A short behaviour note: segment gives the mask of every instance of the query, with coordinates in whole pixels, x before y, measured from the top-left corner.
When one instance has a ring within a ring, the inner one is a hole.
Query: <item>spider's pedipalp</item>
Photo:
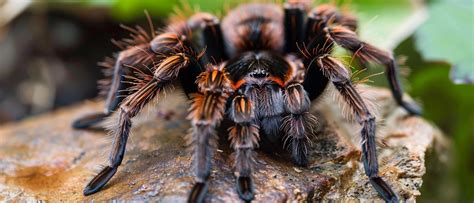
[[[388,184],[378,175],[378,165],[376,152],[375,133],[375,118],[370,111],[360,95],[352,84],[348,70],[337,60],[328,56],[324,56],[317,59],[319,66],[324,74],[333,84],[349,106],[356,120],[362,127],[361,133],[362,141],[362,150],[363,154],[362,158],[366,175],[368,176],[371,183],[379,194],[388,202],[398,202],[398,197]]]
[[[292,154],[292,161],[299,166],[308,166],[308,154],[309,146],[311,142],[311,138],[314,134],[314,128],[316,127],[317,121],[316,117],[309,113],[310,100],[302,85],[297,83],[286,86],[285,91],[285,101],[287,112],[290,113],[283,118],[282,129],[285,134],[284,141],[284,145],[288,146]]]
[[[292,159],[294,163],[300,166],[304,166],[308,165],[308,151],[311,140],[310,138],[314,135],[314,130],[318,120],[309,111],[311,102],[309,97],[302,84],[304,77],[305,68],[299,59],[295,57],[289,56],[285,58],[289,61],[290,66],[293,70],[294,74],[286,83],[283,94],[284,96],[285,111],[287,114],[283,119],[281,128],[285,135],[283,144],[289,147],[292,154]]]
[[[401,84],[399,80],[398,71],[398,66],[396,62],[393,57],[393,55],[385,51],[379,49],[367,43],[360,41],[355,33],[349,29],[342,26],[336,26],[332,27],[329,27],[324,30],[327,32],[328,37],[344,48],[349,50],[354,53],[354,56],[360,59],[363,64],[366,65],[372,61],[384,65],[386,69],[386,75],[393,95],[397,103],[405,109],[409,113],[413,115],[421,115],[421,108],[417,106],[417,104],[408,102],[403,99],[403,89]]]

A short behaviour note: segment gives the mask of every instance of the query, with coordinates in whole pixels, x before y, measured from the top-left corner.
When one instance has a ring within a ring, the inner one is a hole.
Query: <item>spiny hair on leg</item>
[[[283,138],[283,144],[285,148],[291,147],[292,138],[303,139],[307,141],[307,143],[312,144],[311,140],[317,135],[315,129],[317,129],[319,124],[317,118],[309,112],[305,112],[299,115],[290,114],[286,116],[282,119],[282,124],[280,128],[283,132],[287,132]],[[305,150],[307,151],[307,147]]]
[[[258,144],[260,139],[259,134],[259,127],[254,124],[246,124],[240,126],[236,125],[229,128],[229,139],[231,143],[231,147],[235,149],[242,149],[240,150],[236,150],[232,153],[231,158],[232,158],[233,166],[235,171],[242,171],[238,169],[243,164],[250,164],[250,166],[245,166],[251,169],[253,168],[255,163],[255,159],[253,149],[257,148],[259,144]],[[247,176],[250,174],[236,174],[236,176]],[[251,163],[247,163],[247,159],[251,161]],[[245,153],[243,154],[237,154],[239,153]]]

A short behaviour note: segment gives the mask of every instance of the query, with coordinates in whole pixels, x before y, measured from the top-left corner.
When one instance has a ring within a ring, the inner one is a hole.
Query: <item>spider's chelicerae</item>
[[[419,114],[419,107],[402,99],[403,92],[397,77],[397,65],[391,54],[359,40],[356,33],[357,21],[353,16],[341,13],[333,6],[323,4],[311,10],[307,4],[291,0],[283,5],[262,3],[244,4],[230,11],[221,21],[209,13],[197,13],[186,19],[174,20],[160,33],[154,32],[150,35],[140,28],[132,29],[131,38],[116,43],[123,49],[114,58],[102,63],[108,70],[113,79],[102,84],[107,93],[105,112],[87,116],[78,120],[73,124],[75,128],[89,128],[117,110],[119,120],[113,132],[114,142],[108,165],[89,182],[84,190],[84,196],[98,192],[115,174],[124,157],[128,135],[132,126],[131,119],[139,113],[142,108],[175,80],[179,80],[184,91],[192,101],[188,117],[192,124],[191,134],[194,151],[195,183],[189,197],[190,202],[202,202],[207,192],[207,182],[211,169],[211,159],[215,141],[216,129],[225,117],[234,123],[228,133],[235,155],[236,190],[241,199],[249,201],[254,198],[252,178],[253,151],[258,146],[260,137],[264,136],[270,140],[287,141],[292,160],[297,166],[306,166],[308,162],[308,145],[316,118],[308,112],[312,101],[318,98],[331,82],[349,107],[356,120],[362,127],[361,133],[364,168],[370,182],[381,197],[388,202],[398,202],[398,196],[378,174],[375,138],[375,118],[351,82],[349,70],[339,61],[331,56],[331,52],[336,44],[348,50],[365,65],[371,61],[384,65],[393,95],[398,104],[412,114]]]

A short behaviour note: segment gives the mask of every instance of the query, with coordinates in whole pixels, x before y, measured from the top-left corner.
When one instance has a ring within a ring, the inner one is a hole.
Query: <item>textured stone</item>
[[[136,118],[123,164],[116,175],[102,191],[94,195],[86,197],[82,196],[82,189],[101,164],[105,164],[112,140],[103,131],[79,131],[70,128],[71,122],[82,115],[101,110],[103,104],[99,102],[88,102],[0,127],[0,201],[17,200],[41,200],[75,202],[79,201],[126,200],[144,200],[170,202],[184,202],[192,185],[193,179],[191,152],[186,147],[184,138],[190,125],[185,118],[188,104],[182,95],[172,94],[167,95],[166,99],[160,99],[159,105],[151,105],[143,116]],[[306,200],[350,200],[357,199],[382,201],[368,182],[360,162],[359,126],[342,117],[341,110],[328,95],[311,110],[319,119],[318,136],[313,139],[310,166],[306,168],[296,167],[287,158],[285,151],[276,151],[272,153],[258,151],[256,170],[254,177],[256,189],[256,202],[282,202]],[[377,130],[380,173],[398,193],[401,198],[412,201],[418,196],[425,170],[425,153],[441,135],[437,129],[421,118],[407,116],[405,112],[394,104],[389,91],[383,89],[362,87],[361,91],[375,100],[379,109]],[[234,188],[235,183],[231,165],[230,150],[226,144],[225,131],[222,132],[219,147],[216,151],[210,181],[210,190],[206,200],[210,202],[235,202],[239,200]]]

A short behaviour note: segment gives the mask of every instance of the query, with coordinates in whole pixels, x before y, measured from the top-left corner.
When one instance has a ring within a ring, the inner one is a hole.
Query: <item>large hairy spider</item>
[[[98,192],[115,174],[124,157],[128,135],[132,126],[131,119],[139,113],[142,108],[175,80],[179,80],[184,91],[192,101],[188,118],[192,122],[191,139],[194,151],[195,183],[189,197],[189,202],[202,202],[207,192],[207,182],[211,169],[211,160],[218,126],[225,117],[234,123],[228,135],[235,153],[236,188],[241,200],[251,201],[254,197],[252,179],[253,150],[257,147],[261,136],[271,140],[279,140],[289,145],[292,161],[299,166],[306,166],[308,162],[308,144],[317,118],[308,112],[311,103],[321,95],[329,82],[333,84],[349,107],[357,122],[361,125],[363,160],[365,172],[376,191],[386,202],[398,202],[398,196],[378,174],[375,138],[375,118],[351,82],[349,70],[330,54],[336,44],[348,50],[365,65],[371,61],[384,65],[392,92],[397,103],[413,115],[421,113],[417,106],[402,100],[402,89],[397,77],[397,65],[391,54],[359,40],[356,33],[357,21],[353,16],[341,13],[333,6],[321,5],[311,10],[308,5],[297,1],[288,1],[284,5],[259,3],[244,4],[230,11],[222,21],[209,13],[196,13],[191,18],[172,21],[160,34],[153,32],[150,37],[142,28],[132,29],[131,38],[117,43],[122,49],[114,60],[108,59],[103,65],[110,68],[111,82],[102,84],[107,93],[105,112],[87,116],[78,120],[72,125],[76,128],[89,128],[118,109],[119,122],[113,131],[114,141],[109,163],[85,187],[84,196]]]

